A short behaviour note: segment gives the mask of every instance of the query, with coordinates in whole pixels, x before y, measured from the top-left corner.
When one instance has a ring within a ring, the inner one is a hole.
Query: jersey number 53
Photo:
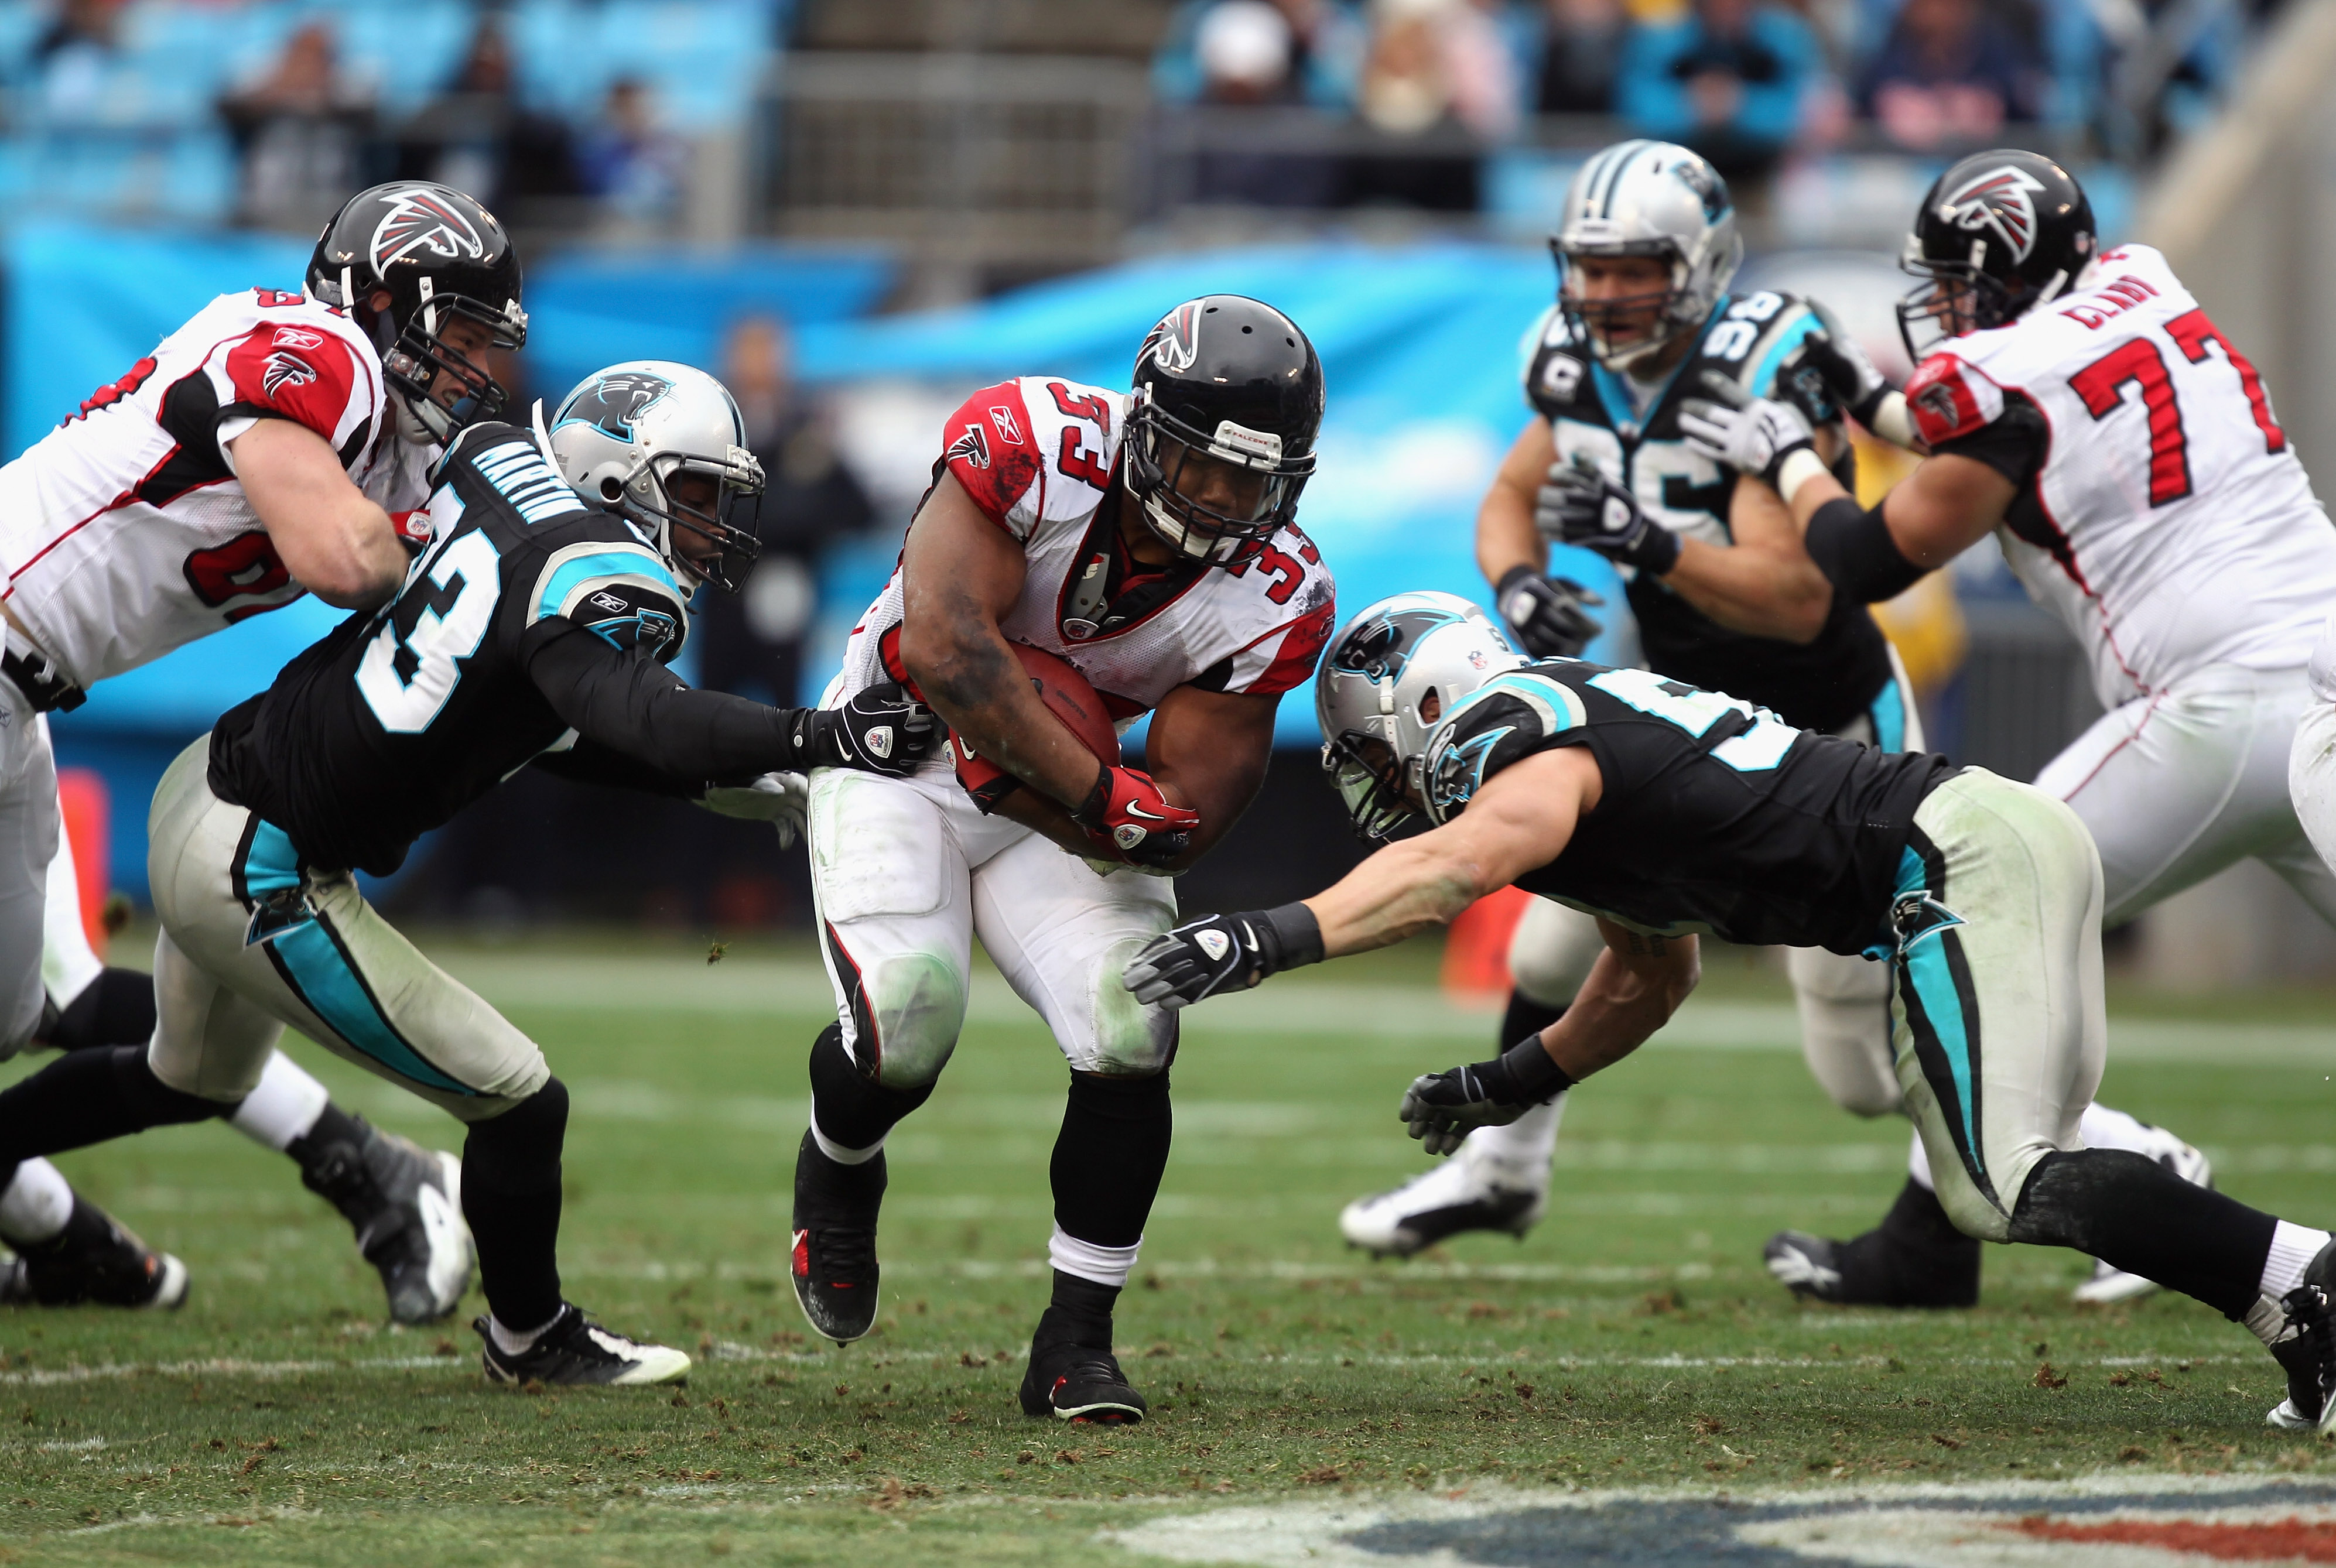
[[[388,609],[384,622],[362,657],[355,679],[360,691],[385,732],[415,735],[429,728],[461,679],[460,661],[476,653],[491,625],[501,591],[499,550],[482,531],[456,535],[423,562]],[[398,624],[412,614],[412,631],[401,635]],[[418,614],[411,611],[414,600],[421,601]]]

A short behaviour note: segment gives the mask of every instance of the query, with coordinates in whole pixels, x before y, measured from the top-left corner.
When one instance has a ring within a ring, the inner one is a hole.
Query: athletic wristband
[[[1502,1054],[1500,1060],[1524,1103],[1540,1104],[1576,1086],[1576,1081],[1551,1058],[1538,1030]]]
[[[1789,453],[1779,464],[1776,481],[1776,492],[1788,504],[1800,485],[1817,476],[1828,473],[1828,470],[1811,446],[1801,446]]]
[[[1324,944],[1318,919],[1301,901],[1260,911],[1259,920],[1271,933],[1277,948],[1273,967],[1276,972],[1320,961],[1324,956]]]
[[[1837,590],[1857,603],[1874,603],[1894,598],[1925,575],[1928,570],[1907,560],[1893,541],[1880,507],[1863,509],[1846,497],[1826,502],[1813,514],[1804,540],[1809,556]]]

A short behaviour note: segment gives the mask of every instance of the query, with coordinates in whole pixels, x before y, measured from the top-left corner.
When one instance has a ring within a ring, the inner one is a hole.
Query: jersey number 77
[[[2125,387],[2137,385],[2146,414],[2150,454],[2148,500],[2154,508],[2189,497],[2193,491],[2184,417],[2169,368],[2155,341],[2145,336],[2135,337],[2070,376],[2068,381],[2096,421],[2107,417],[2123,405]],[[2209,345],[2218,346],[2238,375],[2254,423],[2263,436],[2267,454],[2285,451],[2286,436],[2273,416],[2259,375],[2250,361],[2229,345],[2201,309],[2193,308],[2166,323],[2165,330],[2190,365],[2205,363]]]

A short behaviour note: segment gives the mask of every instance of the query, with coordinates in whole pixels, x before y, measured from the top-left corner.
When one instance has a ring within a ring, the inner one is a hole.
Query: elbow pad
[[[1804,538],[1807,553],[1839,592],[1856,602],[1869,604],[1894,598],[1918,580],[1928,570],[1906,560],[1892,538],[1879,505],[1869,511],[1844,498],[1826,502],[1812,517]]]

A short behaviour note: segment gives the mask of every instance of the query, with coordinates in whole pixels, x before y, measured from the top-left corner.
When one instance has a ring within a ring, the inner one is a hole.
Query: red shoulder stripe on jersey
[[[1245,695],[1279,696],[1303,683],[1312,675],[1323,649],[1335,628],[1336,606],[1332,600],[1280,629],[1285,632],[1275,657],[1259,679],[1244,689]]]
[[[334,441],[355,390],[355,375],[346,346],[331,334],[296,324],[262,323],[228,352],[226,366],[237,402],[283,415]]]
[[[1043,461],[1032,442],[1032,424],[1017,382],[1007,381],[978,390],[964,402],[944,424],[942,463],[983,514],[1011,533],[1007,516],[1043,472]]]
[[[1931,446],[1981,428],[2001,414],[2001,393],[1981,373],[1952,354],[1942,353],[1925,360],[1906,385],[1904,394],[1921,438]]]

